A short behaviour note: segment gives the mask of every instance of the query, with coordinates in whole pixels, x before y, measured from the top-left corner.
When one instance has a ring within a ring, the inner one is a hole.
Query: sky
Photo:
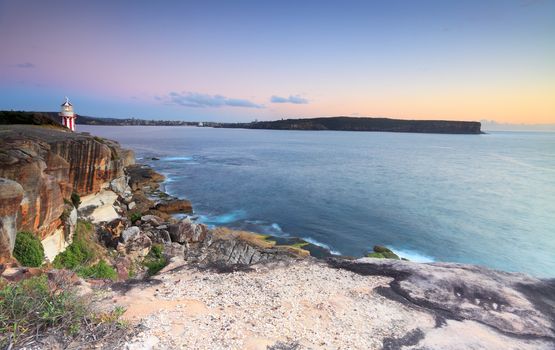
[[[405,119],[492,120],[500,123],[555,124],[555,0],[373,1],[285,1],[184,1],[86,1],[0,0],[0,109],[55,111],[68,95],[78,114],[103,117],[127,117],[200,121],[244,121],[341,115],[401,118]]]

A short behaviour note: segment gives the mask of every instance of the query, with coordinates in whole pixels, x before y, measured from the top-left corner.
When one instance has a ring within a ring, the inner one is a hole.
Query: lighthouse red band
[[[59,115],[61,119],[61,124],[72,131],[75,131],[75,126],[76,114],[74,113],[72,104],[68,100],[67,96],[65,101],[61,106],[61,110],[59,114]]]

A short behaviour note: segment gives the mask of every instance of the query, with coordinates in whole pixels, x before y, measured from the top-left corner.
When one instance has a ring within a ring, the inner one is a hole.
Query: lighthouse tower
[[[76,116],[73,110],[73,107],[69,100],[67,96],[65,101],[61,106],[61,110],[59,114],[60,118],[61,116],[61,121],[62,125],[73,131],[75,131],[75,124]]]

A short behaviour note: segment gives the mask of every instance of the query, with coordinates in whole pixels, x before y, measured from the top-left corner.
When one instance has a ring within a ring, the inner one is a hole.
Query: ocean
[[[524,272],[541,277],[555,277],[555,133],[496,132],[480,135],[451,135],[366,132],[253,130],[186,127],[130,126],[118,127],[78,125],[78,130],[119,141],[123,146],[135,150],[138,162],[147,164],[167,176],[165,186],[167,193],[191,200],[200,221],[212,226],[220,225],[284,237],[299,237],[343,255],[362,256],[376,245],[387,245],[400,255],[414,261],[442,261],[478,264],[501,270]]]

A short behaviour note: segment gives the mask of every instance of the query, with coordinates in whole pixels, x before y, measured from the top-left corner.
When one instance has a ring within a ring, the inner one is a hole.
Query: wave
[[[402,249],[390,248],[393,252],[399,256],[399,257],[407,259],[414,262],[420,262],[424,263],[429,262],[433,262],[436,260],[435,259],[431,257],[421,253],[411,250]]]
[[[238,221],[246,217],[246,211],[241,209],[239,210],[235,210],[224,214],[218,215],[199,215],[199,222],[216,225],[226,224]]]
[[[162,161],[192,161],[193,159],[193,157],[187,156],[171,156],[169,157],[165,157],[159,159]]]
[[[328,245],[320,242],[308,237],[302,237],[302,239],[314,245],[319,246],[328,250],[331,254],[336,255],[342,255],[342,253],[338,251],[331,249],[332,248]]]

